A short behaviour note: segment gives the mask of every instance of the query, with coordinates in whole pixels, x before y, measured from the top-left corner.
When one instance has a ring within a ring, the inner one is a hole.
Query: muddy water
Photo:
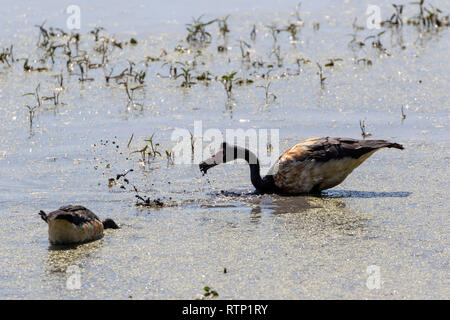
[[[123,85],[106,84],[102,68],[88,71],[94,81],[80,83],[77,76],[66,75],[64,60],[58,58],[52,71],[23,73],[23,60],[8,68],[0,64],[0,201],[1,207],[0,298],[117,298],[121,299],[194,298],[207,285],[218,292],[220,298],[273,298],[277,299],[344,298],[402,299],[407,298],[448,298],[449,117],[450,75],[448,60],[450,30],[420,34],[413,26],[404,26],[402,33],[388,31],[380,38],[389,56],[371,47],[349,48],[354,17],[364,27],[367,2],[355,1],[304,3],[300,12],[305,23],[294,44],[284,31],[278,38],[283,65],[277,68],[277,57],[270,54],[274,41],[267,25],[274,23],[281,27],[294,20],[295,1],[230,1],[217,6],[203,0],[190,7],[180,2],[142,4],[136,1],[118,2],[112,7],[82,1],[82,45],[96,62],[100,57],[92,53],[93,37],[86,34],[97,24],[106,27],[106,33],[124,42],[135,36],[139,45],[113,51],[107,68],[116,74],[128,66],[127,60],[137,61],[136,68],[147,71],[145,89],[136,93],[136,105],[129,105]],[[316,136],[360,137],[359,120],[363,120],[374,139],[389,139],[403,144],[406,150],[383,150],[375,154],[341,184],[318,197],[287,197],[254,195],[245,164],[219,165],[202,178],[197,165],[168,165],[164,152],[175,146],[170,136],[176,127],[191,130],[198,119],[207,128],[279,129],[280,152],[300,140]],[[47,20],[46,26],[65,27],[65,8],[48,1],[38,8],[32,2],[10,3],[0,14],[0,47],[14,46],[15,58],[29,57],[32,65],[43,53],[36,48],[38,32],[34,25]],[[111,217],[123,227],[118,231],[108,231],[102,240],[74,247],[49,247],[46,226],[36,214],[41,209],[50,211],[66,204],[83,204],[103,218]],[[217,54],[217,45],[223,44],[215,24],[208,28],[214,41],[198,55],[193,51],[179,54],[172,49],[179,44],[188,49],[184,24],[205,12],[205,20],[229,15],[228,53]],[[208,70],[215,76],[238,71],[237,77],[254,79],[254,84],[234,87],[231,101],[227,99],[222,83],[214,81],[181,89],[181,79],[166,79],[170,68],[162,63],[197,60],[196,74]],[[64,89],[60,95],[61,104],[55,107],[49,99],[35,112],[31,129],[27,107],[36,104],[32,96],[22,96],[40,86],[40,96],[49,96],[58,85],[55,76],[64,70]],[[270,92],[278,98],[266,104],[263,87],[269,82],[260,75],[268,71],[243,64],[238,41],[241,37],[250,44],[250,59],[272,65]],[[153,140],[162,155],[143,167],[136,152],[154,132]],[[139,208],[131,184],[136,186],[142,196],[162,200],[164,207]],[[79,267],[81,289],[70,290],[67,286],[69,266]],[[369,290],[367,267],[379,266],[380,288]],[[330,58],[341,58],[333,68],[324,67],[325,84],[321,87],[315,62],[325,65]],[[129,184],[108,186],[108,180],[129,169]],[[160,61],[139,64],[146,56],[158,57],[164,48],[168,54]],[[382,17],[391,16],[390,2],[382,2]],[[447,1],[433,1],[434,5],[449,13]],[[364,58],[372,60],[372,66],[357,65],[354,60]],[[363,30],[357,34],[360,40],[379,31]],[[258,32],[255,42],[250,41],[250,31],[255,23]],[[301,57],[312,61],[299,67],[294,61]],[[407,119],[400,119],[402,104]],[[314,31],[313,22],[321,25]]]

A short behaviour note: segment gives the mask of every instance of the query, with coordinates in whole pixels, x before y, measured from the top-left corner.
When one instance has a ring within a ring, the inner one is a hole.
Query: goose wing
[[[64,206],[55,211],[48,214],[47,219],[49,220],[58,219],[62,219],[70,222],[76,225],[81,225],[85,223],[91,223],[95,221],[101,221],[93,212],[86,208],[82,206],[78,205],[67,205],[69,206]]]
[[[299,143],[288,150],[280,157],[279,162],[294,161],[301,161],[315,160],[319,162],[325,162],[331,160],[336,160],[346,158],[350,158],[357,159],[366,154],[378,149],[385,147],[392,148],[403,149],[402,145],[384,140],[360,140],[349,138],[333,138],[328,137],[324,138],[312,138]]]
[[[401,145],[383,140],[360,140],[348,138],[327,138],[312,138],[299,143],[288,150],[281,156],[270,172],[276,186],[285,192],[292,193],[303,193],[314,192],[330,188],[339,184],[357,167],[369,157],[377,150],[384,147],[403,149]]]

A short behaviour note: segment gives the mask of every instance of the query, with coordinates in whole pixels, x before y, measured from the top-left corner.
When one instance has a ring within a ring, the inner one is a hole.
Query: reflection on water
[[[45,265],[49,272],[54,273],[66,272],[67,268],[72,265],[79,265],[84,263],[86,259],[99,250],[102,246],[103,238],[89,243],[77,245],[69,245],[65,246],[61,245],[50,245],[49,247],[48,254]]]
[[[271,204],[267,205],[268,209],[274,214],[298,213],[303,213],[308,211],[313,208],[317,208],[317,205],[312,202],[310,197],[304,196],[292,197],[288,197],[276,196]]]
[[[139,41],[136,47],[113,48],[107,68],[91,69],[92,82],[80,83],[77,70],[67,75],[63,49],[57,50],[52,72],[24,72],[22,59],[11,68],[0,64],[0,201],[3,211],[0,232],[5,240],[0,255],[0,295],[26,298],[71,297],[66,291],[55,292],[69,266],[82,265],[84,289],[79,292],[80,298],[108,298],[112,295],[157,298],[192,298],[204,285],[213,285],[223,298],[339,298],[394,297],[390,285],[404,297],[445,298],[444,278],[448,260],[445,254],[426,255],[422,252],[444,252],[448,217],[448,175],[447,164],[448,136],[448,87],[449,65],[444,58],[449,50],[448,29],[433,33],[419,33],[409,25],[383,34],[382,42],[392,55],[388,57],[366,42],[365,47],[348,50],[354,17],[362,24],[369,1],[316,1],[302,4],[305,24],[294,43],[287,32],[280,32],[277,42],[284,66],[278,68],[269,23],[284,29],[292,20],[294,5],[288,1],[227,1],[219,8],[204,0],[189,4],[179,1],[141,7],[141,1],[130,0],[104,9],[104,1],[96,2],[92,10],[83,5],[82,49],[97,62],[100,58],[90,30],[97,23],[107,28],[101,33],[127,42],[132,35]],[[335,190],[328,190],[320,196],[286,197],[254,194],[247,168],[220,166],[203,179],[197,166],[168,165],[163,151],[173,149],[171,134],[175,128],[192,129],[193,121],[202,120],[205,128],[280,129],[280,151],[306,138],[325,136],[360,137],[359,121],[365,119],[374,139],[390,139],[406,144],[403,152],[380,151]],[[48,247],[43,227],[37,229],[28,212],[75,202],[91,207],[103,217],[110,216],[126,227],[107,239],[72,247]],[[65,27],[67,17],[63,8],[45,1],[38,6],[25,5],[4,6],[1,48],[14,45],[15,58],[37,61],[47,53],[35,45],[40,31],[33,26],[46,21],[45,27]],[[180,52],[175,47],[187,48],[185,24],[204,13],[211,19],[230,14],[227,51],[217,55],[217,44],[224,44],[215,24],[207,27],[214,41],[200,50]],[[131,63],[148,74],[144,88],[135,92],[141,107],[129,103],[122,83],[105,83],[105,71],[116,75]],[[132,167],[135,171],[127,177],[147,198],[164,200],[162,208],[136,207],[133,189],[108,188],[108,179]],[[194,67],[193,78],[209,70],[215,79],[205,85],[199,81],[190,88],[181,88],[181,78],[158,78],[158,74],[168,75],[169,64],[177,62]],[[35,100],[30,94],[40,84],[40,96],[50,98],[57,90],[54,75],[63,69],[65,89],[60,92],[63,104],[54,109],[51,99],[36,110],[31,133],[27,105],[34,106]],[[382,267],[386,287],[376,293],[367,292],[363,278],[368,256]],[[161,155],[143,166],[138,151],[152,134]],[[235,79],[254,80],[254,84],[235,85],[229,100],[220,77],[238,70]],[[238,40],[247,41],[253,24],[259,33],[249,49],[252,65],[243,62]],[[374,29],[358,32],[358,40],[378,34]],[[323,66],[325,81],[321,87],[316,62]],[[263,89],[269,86],[277,101],[268,101]],[[448,1],[431,0],[448,14]],[[148,57],[159,56],[163,48],[169,54],[150,62]],[[324,66],[331,58],[343,60],[334,66]],[[225,265],[230,271],[225,277],[216,276]],[[385,8],[392,10],[391,1],[385,1]],[[35,236],[22,230],[38,230]],[[316,19],[321,29],[311,27]],[[403,105],[406,118],[401,118]],[[357,61],[372,61],[369,65]]]
[[[308,196],[306,197],[293,197],[276,199],[270,207],[274,214],[286,214],[287,216],[284,222],[285,229],[289,232],[295,232],[299,234],[306,234],[309,236],[320,234],[321,237],[327,238],[331,238],[336,234],[354,235],[358,233],[362,232],[368,221],[366,217],[348,207],[345,201],[337,198],[325,198]]]
[[[370,191],[338,190],[328,190],[323,192],[322,196],[329,198],[387,198],[392,197],[399,198],[408,197],[413,193],[409,192],[404,192],[400,191],[396,192],[382,192]]]
[[[222,208],[228,208],[251,207],[249,219],[250,223],[257,224],[261,223],[263,216],[268,214],[276,216],[281,216],[285,227],[288,232],[295,232],[299,234],[307,230],[309,235],[320,234],[324,237],[331,237],[337,233],[348,235],[353,235],[363,231],[369,220],[358,212],[354,212],[341,197],[326,197],[306,196],[288,197],[273,195],[258,196],[245,194],[239,195],[233,192],[221,197],[216,199],[217,203],[211,207]],[[233,201],[234,205],[224,204],[219,204],[223,202],[228,203]]]

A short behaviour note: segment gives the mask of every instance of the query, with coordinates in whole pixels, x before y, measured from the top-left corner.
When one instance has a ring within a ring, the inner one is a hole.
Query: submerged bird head
[[[260,174],[260,168],[259,161],[256,155],[248,149],[234,145],[230,145],[225,142],[223,142],[218,152],[214,155],[199,164],[200,169],[205,175],[209,169],[219,164],[224,163],[238,159],[243,159],[249,164],[251,181],[255,188],[260,191],[267,192],[271,192],[274,188],[274,184],[273,179],[267,176],[262,178]]]
[[[237,146],[232,146],[225,142],[223,142],[218,152],[210,157],[199,164],[200,169],[204,175],[209,169],[217,165],[231,161],[232,161],[238,158],[245,159],[247,160],[248,156],[248,150]]]
[[[106,219],[102,222],[104,229],[120,229],[120,228],[112,219],[108,218],[109,219]]]
[[[200,169],[203,174],[206,174],[209,169],[219,164],[226,162],[224,159],[226,159],[226,154],[227,146],[228,146],[226,142],[221,143],[221,147],[217,153],[213,155],[209,158],[203,161],[199,164]]]
[[[47,214],[42,210],[40,210],[39,214],[42,219],[43,220],[47,223],[48,223],[47,218]]]
[[[242,159],[246,161],[251,165],[257,165],[259,170],[259,162],[255,154],[254,154],[245,148],[234,145],[230,145],[225,142],[223,142],[218,152],[209,158],[205,160],[199,164],[200,169],[205,175],[209,169],[219,164],[229,162],[238,159]]]

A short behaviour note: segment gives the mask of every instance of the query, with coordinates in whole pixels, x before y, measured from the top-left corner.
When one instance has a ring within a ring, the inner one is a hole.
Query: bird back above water
[[[111,219],[107,219],[102,222],[91,210],[79,205],[67,205],[47,214],[42,210],[38,213],[44,221],[48,224],[48,228],[49,240],[51,244],[71,244],[82,243],[96,240],[102,237],[104,229],[110,228],[115,229],[119,228],[115,222]]]

